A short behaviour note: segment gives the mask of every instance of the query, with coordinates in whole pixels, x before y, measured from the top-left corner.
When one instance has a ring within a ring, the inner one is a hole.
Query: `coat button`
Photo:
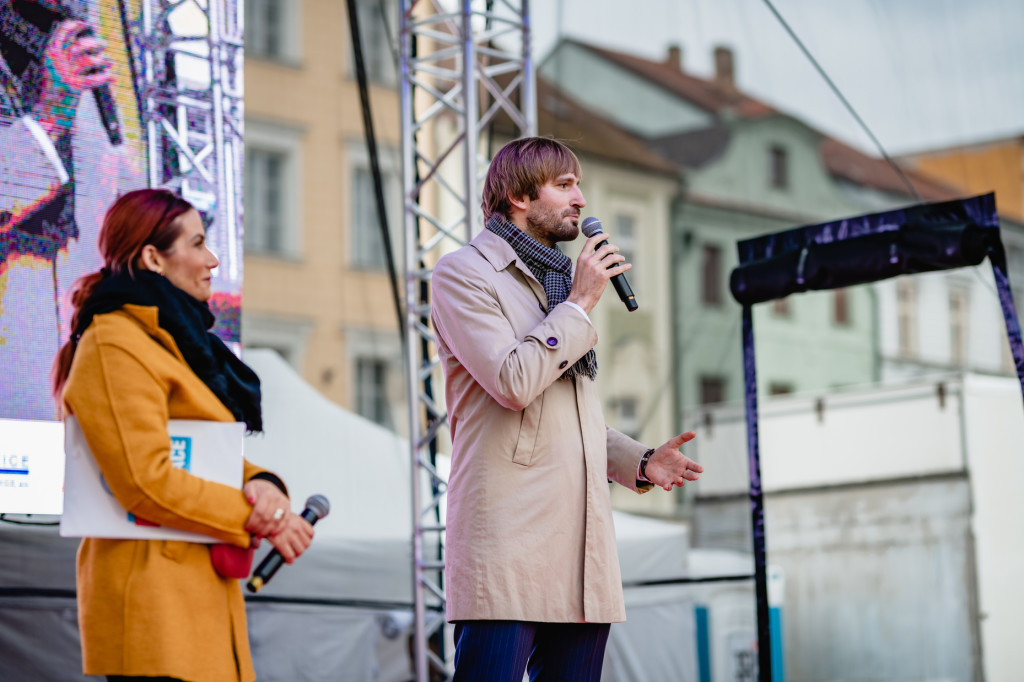
[[[546,341],[548,345],[553,347],[557,345],[558,341],[556,337],[549,337]]]
[[[559,364],[559,369],[564,369],[568,364],[568,362],[564,360]]]

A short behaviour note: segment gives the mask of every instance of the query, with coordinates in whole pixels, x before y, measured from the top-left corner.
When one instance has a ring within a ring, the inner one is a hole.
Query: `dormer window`
[[[788,153],[786,149],[780,145],[772,145],[769,149],[769,180],[771,188],[780,189],[787,189],[789,185]]]

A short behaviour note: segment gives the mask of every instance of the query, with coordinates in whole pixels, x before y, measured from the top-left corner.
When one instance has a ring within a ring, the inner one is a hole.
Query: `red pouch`
[[[210,553],[213,566],[220,576],[238,579],[243,579],[249,577],[253,561],[255,548],[251,546],[247,548],[242,548],[234,545],[223,543],[211,544]]]

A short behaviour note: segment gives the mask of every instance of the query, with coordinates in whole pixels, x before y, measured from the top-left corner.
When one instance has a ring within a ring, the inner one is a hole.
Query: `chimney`
[[[736,90],[734,75],[734,59],[732,50],[724,46],[716,46],[714,49],[715,72],[714,81],[717,87],[724,92],[735,92]]]
[[[680,45],[676,44],[669,44],[665,64],[672,67],[681,72],[683,71],[682,54],[682,49]]]

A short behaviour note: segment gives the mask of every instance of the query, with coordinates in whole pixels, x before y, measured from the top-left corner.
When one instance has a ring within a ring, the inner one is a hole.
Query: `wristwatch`
[[[639,470],[640,478],[648,482],[652,482],[646,475],[646,468],[649,461],[655,451],[653,448],[647,450],[643,455],[640,461]]]

